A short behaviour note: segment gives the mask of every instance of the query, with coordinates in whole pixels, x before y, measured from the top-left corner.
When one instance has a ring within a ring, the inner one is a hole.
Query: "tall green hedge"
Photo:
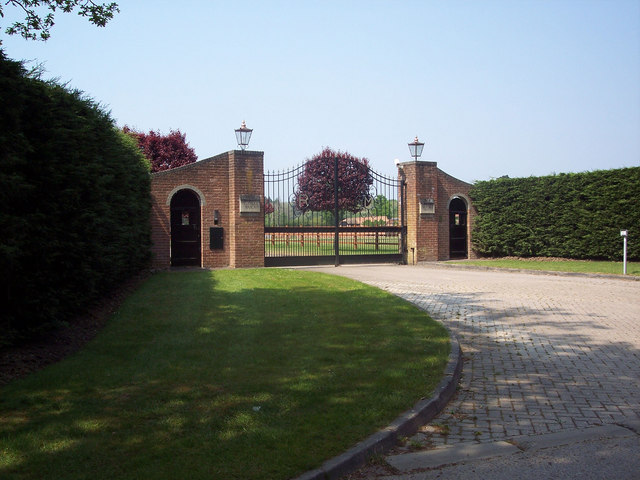
[[[478,212],[472,237],[473,247],[478,254],[486,256],[543,256],[585,259],[621,260],[623,247],[620,231],[626,228],[629,232],[628,247],[628,259],[640,260],[640,167],[582,173],[512,179],[506,178],[477,182],[472,189],[471,196]]]
[[[29,75],[21,63],[10,60],[0,50],[0,261],[0,300],[2,315],[0,323],[0,346],[71,319],[93,302],[146,266],[150,255],[150,189],[149,164],[133,140],[118,130],[109,113],[79,92],[53,82],[44,82]]]

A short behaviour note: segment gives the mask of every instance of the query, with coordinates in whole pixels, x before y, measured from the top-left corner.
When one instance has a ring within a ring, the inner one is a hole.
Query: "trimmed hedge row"
[[[21,63],[10,60],[0,51],[0,226],[0,303],[2,307],[0,326],[0,347],[69,320],[147,265],[150,255],[150,188],[149,165],[133,139],[119,131],[108,113],[90,99],[53,82],[44,82],[29,75]]]
[[[512,179],[506,178],[478,182],[472,187],[471,196],[478,211],[472,236],[473,248],[481,256],[559,257],[581,259],[621,260],[623,245],[620,230],[627,229],[629,233],[628,259],[640,260],[640,167],[582,173]]]

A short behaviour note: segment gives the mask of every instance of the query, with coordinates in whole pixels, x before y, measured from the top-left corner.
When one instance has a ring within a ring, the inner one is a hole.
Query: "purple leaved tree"
[[[338,175],[338,208],[342,211],[356,212],[361,209],[362,201],[369,193],[369,189],[373,182],[373,178],[370,172],[367,158],[358,158],[348,153],[325,148],[321,153],[316,155],[307,161],[302,172],[298,178],[298,190],[296,198],[297,207],[301,210],[324,211],[333,211],[335,207],[335,163],[337,159]]]
[[[163,135],[158,132],[151,131],[147,134],[133,130],[126,126],[122,130],[136,139],[140,148],[151,164],[151,172],[157,172],[183,166],[197,161],[197,156],[194,150],[190,147],[186,141],[186,135],[177,130],[173,130],[167,135]]]

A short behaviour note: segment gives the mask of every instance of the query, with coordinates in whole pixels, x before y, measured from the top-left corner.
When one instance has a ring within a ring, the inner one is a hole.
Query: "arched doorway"
[[[179,190],[172,198],[170,206],[171,216],[171,266],[201,266],[201,212],[199,199],[195,192],[187,189]]]
[[[467,207],[465,201],[459,197],[455,197],[450,201],[449,208],[449,256],[451,259],[458,258],[467,258],[468,254],[467,249]]]

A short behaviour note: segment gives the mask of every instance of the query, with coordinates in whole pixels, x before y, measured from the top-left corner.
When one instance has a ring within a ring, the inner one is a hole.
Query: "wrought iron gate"
[[[406,259],[405,186],[401,180],[381,175],[371,169],[365,164],[345,163],[344,157],[336,156],[322,164],[316,163],[324,159],[311,160],[286,172],[265,172],[265,266],[362,263],[404,263]]]

